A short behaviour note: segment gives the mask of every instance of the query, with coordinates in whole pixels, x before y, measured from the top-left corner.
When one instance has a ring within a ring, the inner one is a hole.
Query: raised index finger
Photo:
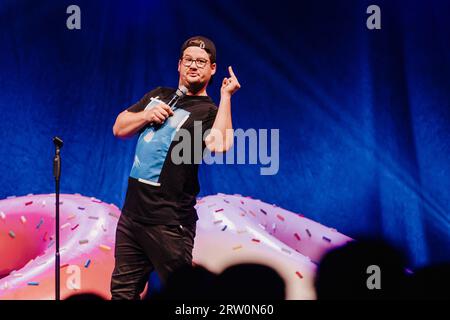
[[[229,66],[228,69],[231,76],[232,77],[236,78],[236,77],[233,71],[231,66]]]

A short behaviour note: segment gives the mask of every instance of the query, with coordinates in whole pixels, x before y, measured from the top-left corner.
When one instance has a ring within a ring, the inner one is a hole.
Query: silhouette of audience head
[[[200,266],[192,267],[186,265],[174,271],[168,278],[165,284],[162,288],[160,292],[152,293],[148,296],[149,299],[156,300],[163,300],[167,299],[180,300],[207,300],[211,298],[211,292],[213,284],[215,280],[215,274]]]
[[[104,299],[103,297],[94,293],[79,293],[71,295],[65,299],[63,300],[68,301],[103,301]]]
[[[281,300],[285,299],[285,282],[275,270],[268,266],[257,264],[240,264],[229,267],[225,270],[217,277],[215,289],[215,295],[218,299],[227,300]]]
[[[352,241],[341,247],[335,249],[327,253],[323,258],[319,265],[315,280],[315,286],[318,300],[329,299],[397,299],[406,297],[406,262],[402,254],[395,248],[380,240],[362,240],[360,241]]]
[[[219,276],[200,266],[193,267],[185,266],[173,272],[170,276],[160,292],[152,294],[148,297],[152,300],[163,300],[167,299],[180,300],[272,300],[281,300],[285,298],[285,283],[275,270],[267,266],[255,264],[242,264],[232,266],[223,271]]]

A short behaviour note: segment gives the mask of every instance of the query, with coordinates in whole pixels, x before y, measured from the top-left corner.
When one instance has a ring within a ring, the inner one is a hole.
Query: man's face
[[[212,75],[214,75],[216,71],[216,63],[211,64],[210,58],[207,52],[199,47],[192,46],[185,49],[182,57],[179,61],[178,65],[178,69],[180,76],[180,85],[186,86],[189,90],[194,92],[198,91],[207,85]]]

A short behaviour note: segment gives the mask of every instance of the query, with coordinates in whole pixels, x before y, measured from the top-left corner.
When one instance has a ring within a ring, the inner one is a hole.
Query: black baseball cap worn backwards
[[[180,55],[180,57],[182,57],[184,50],[189,47],[194,46],[199,47],[204,50],[208,53],[210,57],[211,63],[215,63],[216,61],[216,49],[214,43],[209,39],[205,37],[201,36],[195,36],[190,38],[184,42],[181,48]]]

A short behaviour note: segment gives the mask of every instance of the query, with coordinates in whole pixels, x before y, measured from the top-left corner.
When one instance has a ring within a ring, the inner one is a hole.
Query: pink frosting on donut
[[[194,262],[218,273],[233,264],[247,262],[260,263],[274,267],[285,280],[287,299],[315,299],[313,284],[317,263],[328,250],[352,240],[334,229],[322,225],[301,215],[261,201],[239,195],[216,194],[199,199],[196,207],[199,217],[193,255]],[[54,234],[55,228],[54,205],[54,194],[8,198],[0,201],[0,274],[0,299],[54,299]],[[115,233],[120,211],[115,205],[104,203],[94,198],[63,194],[60,200],[61,299],[75,293],[88,292],[96,293],[108,299],[110,295],[110,281],[114,263],[114,247]]]

